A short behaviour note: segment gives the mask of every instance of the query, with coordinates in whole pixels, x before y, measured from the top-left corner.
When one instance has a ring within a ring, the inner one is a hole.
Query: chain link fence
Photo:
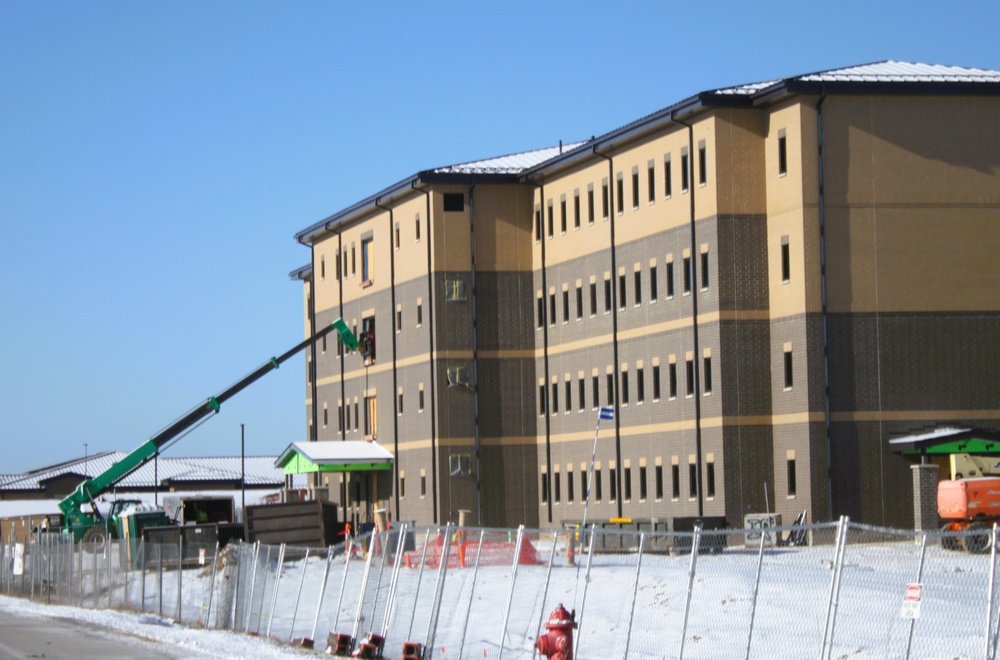
[[[226,546],[177,543],[112,542],[104,545],[74,544],[68,535],[36,532],[27,544],[0,544],[0,592],[46,602],[152,613],[184,624],[258,634],[287,643],[366,657],[429,658],[539,658],[535,644],[557,604],[573,614],[576,658],[841,658],[845,657],[996,658],[998,637],[996,532],[985,527],[959,532],[914,532],[873,527],[842,521],[762,530],[630,531],[592,527],[586,531],[435,527],[414,529],[405,526],[324,549],[237,543]]]

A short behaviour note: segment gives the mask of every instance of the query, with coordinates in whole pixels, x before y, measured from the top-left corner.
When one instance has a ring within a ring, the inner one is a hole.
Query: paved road
[[[199,657],[199,654],[173,649],[114,631],[95,634],[93,624],[62,617],[35,617],[19,616],[16,612],[0,608],[0,660],[36,658],[99,658],[103,660],[132,660],[139,657],[160,660]]]

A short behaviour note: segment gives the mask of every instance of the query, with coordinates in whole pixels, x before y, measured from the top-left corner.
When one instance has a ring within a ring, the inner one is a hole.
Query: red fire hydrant
[[[544,627],[549,631],[538,638],[535,645],[541,655],[556,660],[573,660],[573,630],[578,627],[575,621],[575,610],[570,614],[561,603],[552,612],[548,621]]]

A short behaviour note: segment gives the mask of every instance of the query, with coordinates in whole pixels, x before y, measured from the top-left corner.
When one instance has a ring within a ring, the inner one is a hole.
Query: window
[[[553,205],[550,199],[547,206],[547,234],[549,238],[553,237],[554,233],[554,218]]]
[[[425,499],[427,490],[426,485],[426,475],[422,473],[420,479],[420,497]]]
[[[423,318],[422,313],[422,302],[418,301],[417,305],[416,314],[416,323],[417,327],[422,326],[422,322]]]
[[[642,299],[642,294],[641,271],[637,270],[634,273],[634,305],[637,307],[641,305]]]
[[[596,282],[590,282],[590,316],[596,316],[597,308],[597,287]]]
[[[466,295],[465,280],[459,279],[446,279],[445,284],[445,297],[446,301],[466,301]]]
[[[672,399],[676,398],[677,394],[677,376],[676,363],[672,362],[669,365],[668,373],[669,377],[669,397]]]
[[[640,466],[639,471],[639,479],[640,501],[645,501],[647,498],[647,468],[644,466]]]
[[[653,401],[659,401],[661,393],[660,374],[660,368],[658,364],[654,364],[652,368]]]
[[[655,264],[650,266],[649,270],[650,288],[650,302],[655,302],[658,297],[657,267]]]
[[[402,326],[402,307],[401,305],[397,307],[396,316],[396,332],[401,332]]]
[[[631,183],[632,183],[632,203],[633,209],[638,209],[640,199],[638,167],[633,167]]]
[[[595,220],[594,195],[593,187],[588,185],[588,224],[593,225]]]
[[[571,380],[567,378],[565,381],[565,413],[568,414],[572,411],[572,385]]]
[[[554,503],[560,503],[561,499],[561,482],[560,473],[556,472],[553,476],[554,490]]]
[[[607,179],[604,179],[602,185],[602,202],[603,218],[606,219],[610,216],[610,194],[609,185]]]
[[[400,247],[400,226],[397,221],[394,225],[394,249],[399,251]]]
[[[592,408],[596,409],[600,406],[599,393],[599,377],[596,375],[592,375]]]
[[[323,411],[323,426],[325,429],[328,425],[328,409],[326,404],[324,404]]]
[[[778,134],[778,172],[779,176],[783,176],[787,174],[787,144],[785,132],[785,129],[779,129]]]
[[[614,381],[613,374],[609,373],[606,376],[607,398],[606,396],[608,406],[614,406]]]
[[[616,196],[616,211],[619,215],[623,214],[624,208],[624,182],[622,173],[619,172],[616,179],[616,188],[615,192]]]
[[[425,405],[425,401],[423,385],[421,384],[418,390],[418,412],[423,412]]]
[[[558,383],[552,383],[551,388],[551,412],[553,415],[559,412],[559,400]]]
[[[568,323],[570,315],[570,310],[569,293],[568,289],[562,291],[563,317],[563,323]]]
[[[556,305],[556,296],[553,291],[549,296],[549,308],[550,306],[549,322],[550,326],[554,326],[556,322],[556,316],[557,312]]]
[[[404,411],[404,396],[402,391],[399,391],[397,397],[397,415],[402,415]]]
[[[565,195],[563,195],[560,200],[561,218],[561,233],[565,234],[567,231],[567,205]]]
[[[599,468],[594,470],[594,482],[593,486],[594,488],[595,500],[599,502],[602,500],[602,472]]]
[[[618,304],[619,310],[624,310],[626,306],[626,276],[623,274],[619,274],[619,297]]]
[[[674,265],[672,261],[668,261],[666,265],[666,280],[667,290],[666,294],[668,299],[673,298],[675,290]]]
[[[715,497],[716,492],[715,477],[715,465],[713,460],[706,463],[706,497],[710,499]]]
[[[360,349],[364,359],[364,363],[366,366],[374,363],[376,359],[376,320],[374,316],[362,318],[362,333],[359,338]]]
[[[567,466],[567,477],[566,481],[567,487],[567,502],[574,502],[574,483],[573,472],[571,468]]]
[[[400,475],[399,484],[399,489],[400,499],[405,499],[405,474],[401,471]]]
[[[420,242],[421,238],[421,232],[420,215],[416,213],[415,224],[415,242]]]
[[[359,430],[360,420],[360,416],[359,403],[355,399],[354,408],[354,430],[357,431]]]
[[[693,499],[697,497],[698,493],[698,485],[697,481],[698,475],[697,465],[694,463],[689,463],[689,498]]]
[[[443,210],[446,212],[464,212],[464,193],[443,193]]]
[[[788,239],[788,236],[781,236],[781,277],[783,283],[788,283],[790,280],[790,251]]]
[[[631,468],[626,466],[623,470],[623,492],[625,501],[631,501],[632,497],[632,487]]]
[[[683,290],[684,294],[690,294],[692,287],[692,263],[690,257],[683,257]]]
[[[344,248],[342,257],[340,261],[342,262],[343,266],[343,277],[346,278],[349,273],[348,267],[347,248]]]
[[[712,361],[710,356],[705,356],[703,359],[703,380],[704,394],[708,395],[712,393]]]
[[[662,500],[663,496],[663,469],[662,465],[656,465],[654,469],[655,489],[655,500]]]
[[[321,280],[325,279],[326,274],[325,257],[326,256],[322,256],[320,260],[320,278]]]
[[[617,500],[618,494],[617,471],[613,468],[609,470],[609,489],[610,501],[614,502]]]
[[[707,153],[706,144],[704,140],[699,141],[698,151],[699,159],[699,185],[702,186],[706,185],[707,181]]]
[[[687,192],[689,189],[689,180],[690,176],[689,165],[689,157],[686,146],[681,153],[681,161],[680,165],[681,169],[681,188],[682,192]]]
[[[651,204],[655,202],[655,166],[654,161],[650,160],[647,166],[647,201]]]
[[[539,329],[543,328],[544,324],[545,311],[544,298],[540,293],[537,298],[537,328]]]
[[[645,399],[644,369],[643,367],[637,367],[637,375],[636,379],[637,393],[637,403],[643,403]]]
[[[665,198],[670,198],[672,195],[672,172],[670,156],[668,153],[664,158],[664,174],[663,178],[664,188],[664,194]]]
[[[343,433],[345,429],[345,411],[344,407],[340,401],[338,404],[338,432]]]
[[[588,479],[587,472],[581,469],[580,477],[581,493],[584,497],[589,497],[589,493],[587,479]]]
[[[541,503],[547,503],[549,498],[549,478],[547,473],[543,472],[541,475]]]
[[[708,290],[710,281],[709,268],[709,252],[701,252],[701,288],[703,291]]]
[[[694,380],[695,376],[694,361],[691,359],[686,360],[686,394],[688,397],[693,396],[695,389],[695,385]]]
[[[791,497],[795,496],[797,492],[796,475],[796,466],[794,457],[786,460],[787,478],[787,495]]]
[[[679,499],[680,494],[679,471],[679,464],[672,464],[672,499],[676,500]]]
[[[610,277],[606,277],[604,282],[605,314],[610,313],[612,306],[612,289]]]
[[[378,424],[377,411],[377,399],[375,396],[365,397],[364,435],[366,439],[373,439],[377,438],[377,428]]]
[[[541,213],[540,209],[536,207],[535,212],[535,235],[536,241],[540,240],[542,236],[542,222]]]
[[[341,279],[341,271],[342,255],[338,250],[336,257],[336,277],[338,281]]]
[[[585,408],[585,380],[581,375],[578,379],[578,408],[580,412],[583,412]]]
[[[352,244],[351,249],[350,272],[352,277],[356,274],[356,249],[354,244]]]
[[[345,427],[348,432],[350,430],[351,422],[350,403],[345,403],[344,407]]]
[[[791,349],[787,348],[784,352],[784,388],[787,390],[792,389],[794,380],[793,377],[793,358]]]
[[[626,369],[622,369],[620,378],[621,400],[622,405],[628,405],[630,397],[629,378],[629,373]]]
[[[582,284],[578,284],[576,288],[576,320],[582,320],[583,316],[583,293]]]
[[[579,229],[581,225],[580,195],[578,190],[574,190],[574,228]]]
[[[539,415],[545,415],[547,411],[546,393],[546,389],[544,384],[539,384]]]

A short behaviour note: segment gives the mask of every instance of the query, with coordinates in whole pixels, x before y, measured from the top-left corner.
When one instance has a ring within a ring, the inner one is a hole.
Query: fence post
[[[308,568],[308,563],[310,552],[310,548],[306,548],[306,552],[303,561],[299,584],[298,586],[292,620],[290,628],[289,641],[290,643],[294,634],[294,630],[297,618],[297,614],[300,602],[302,587],[303,587],[305,574]]]
[[[634,617],[635,601],[637,596],[638,586],[640,576],[645,537],[645,533],[640,533],[637,562],[635,577],[633,588],[633,596],[630,611],[629,624],[626,638],[625,653],[624,655],[627,659],[629,650]]]
[[[281,578],[283,571],[283,564],[286,548],[286,544],[282,543],[279,549],[279,553],[276,570],[276,577],[272,595],[272,600],[269,615],[269,620],[266,633],[266,637],[270,638],[273,623],[273,619],[277,601]]]
[[[485,532],[482,528],[480,533],[470,591],[468,607],[466,611],[466,623],[463,627],[460,645],[458,655],[460,659],[464,654],[464,647],[469,620],[471,613],[471,609],[474,602],[474,595],[481,553]]]
[[[592,524],[591,532],[589,540],[588,551],[587,568],[585,573],[584,590],[580,605],[580,615],[577,621],[578,626],[574,650],[574,657],[578,657],[580,640],[582,636],[581,632],[583,615],[585,611],[585,606],[587,591],[590,579],[590,574],[594,552],[594,545],[596,524]],[[586,535],[586,530],[581,527],[581,533]],[[575,610],[575,596],[574,594],[574,612]]]
[[[987,596],[986,637],[984,658],[990,658],[991,647],[993,646],[991,639],[993,613],[994,591],[995,586],[994,583],[996,569],[997,543],[997,523],[994,522],[991,533],[991,560],[989,574],[989,584]]]
[[[390,584],[389,594],[387,600],[382,627],[380,633],[383,638],[387,636],[391,618],[395,607],[395,600],[397,592],[399,574],[402,564],[402,559],[405,553],[405,540],[408,527],[408,523],[404,522],[400,526],[397,532],[393,569]],[[389,537],[391,540],[391,530],[388,531]]]
[[[329,546],[327,550],[328,554],[318,598],[313,624],[309,639],[311,643],[315,638],[322,603],[324,598],[327,585],[330,568],[334,557],[334,546]],[[293,641],[290,635],[289,642]]]
[[[365,568],[360,589],[358,605],[357,607],[351,637],[353,641],[357,639],[360,622],[363,616],[364,601],[364,597],[367,587],[374,555],[376,554],[374,546],[375,534],[373,533],[370,538],[368,546],[368,551]]]
[[[257,617],[255,629],[255,633],[259,634],[260,630],[266,594],[266,589],[268,578],[268,568],[272,547],[268,545],[263,568],[263,582],[261,588],[260,605],[257,610]],[[252,609],[252,594],[251,592],[251,611]]]
[[[550,582],[551,572],[554,560],[558,536],[557,532],[553,532],[553,540],[546,572],[545,580],[542,595],[540,602],[541,603],[538,622],[536,627],[536,631],[541,631],[543,621],[545,614],[545,605]],[[532,660],[534,660],[537,649],[533,644],[532,649]]]
[[[762,564],[765,541],[767,537],[767,533],[762,529],[756,571],[755,583],[752,600],[750,620],[745,659],[750,660],[750,655],[757,600],[759,592],[759,587],[762,569]]]
[[[518,529],[511,576],[503,622],[503,627],[500,638],[498,642],[498,660],[503,658],[504,642],[507,635],[507,626],[514,593],[515,583],[524,534],[524,525],[522,524]]]
[[[182,623],[182,596],[183,552],[183,531],[179,531],[178,546],[177,586],[177,619],[178,623]]]
[[[431,531],[429,527],[425,530],[425,537],[422,550],[417,579],[417,583],[414,595],[413,604],[413,608],[411,611],[410,623],[406,637],[408,642],[412,637],[412,631],[416,610],[419,600],[419,595],[422,584],[422,577],[426,561],[427,550],[429,543],[429,539]]]
[[[337,604],[335,611],[335,617],[333,625],[334,632],[337,632],[337,627],[339,624],[339,617],[342,601],[347,579],[349,566],[353,553],[353,538],[348,538],[344,545],[346,557],[343,574],[341,588],[339,592]],[[318,609],[317,616],[318,618]]]
[[[679,659],[683,660],[686,633],[689,617],[691,600],[692,600],[693,585],[696,572],[697,559],[700,549],[700,545],[702,526],[697,524],[694,528],[692,541],[686,601],[682,629],[681,640],[679,654]]]
[[[442,551],[441,561],[438,571],[438,582],[437,582],[431,615],[428,622],[428,629],[426,639],[426,648],[429,655],[428,658],[433,658],[434,646],[434,641],[436,634],[437,623],[444,589],[444,584],[448,568],[450,557],[452,529],[452,524],[448,523],[445,528],[445,534]]]
[[[255,588],[257,570],[260,545],[259,539],[253,546],[252,559],[252,570],[250,584],[250,590],[247,599],[246,616],[244,632],[249,632],[250,623],[253,607],[253,595]]]
[[[217,540],[213,557],[213,567],[209,593],[209,598],[207,611],[204,624],[204,627],[210,627],[210,623],[216,582],[217,571],[219,560],[219,553],[220,545]]]
[[[921,551],[918,566],[918,570],[916,580],[918,584],[922,582],[922,577],[925,559],[927,543],[927,535],[925,532],[922,537]],[[913,634],[916,620],[914,617],[910,619],[907,647],[906,650],[906,660],[910,658]],[[991,587],[992,585],[992,574],[991,576]]]
[[[846,535],[849,517],[841,516],[838,524],[834,563],[832,567],[833,573],[831,577],[831,583],[823,642],[821,649],[821,659],[826,660],[832,652],[833,644],[833,633],[835,625],[838,603],[840,582],[846,542]],[[829,648],[826,646],[829,641]]]

